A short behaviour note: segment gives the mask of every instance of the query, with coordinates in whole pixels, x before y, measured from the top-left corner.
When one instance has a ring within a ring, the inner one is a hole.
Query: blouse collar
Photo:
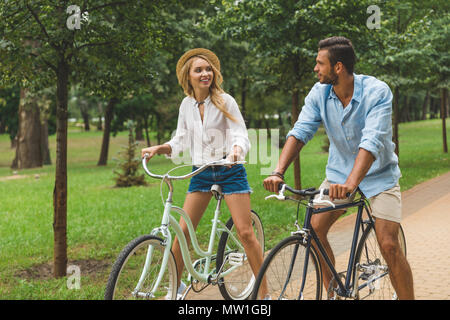
[[[209,94],[205,100],[203,100],[203,102],[205,105],[209,103],[211,100],[211,98]],[[193,97],[191,97],[192,101],[196,107],[197,105],[198,107],[199,102],[202,102],[200,101],[195,101],[197,100]]]

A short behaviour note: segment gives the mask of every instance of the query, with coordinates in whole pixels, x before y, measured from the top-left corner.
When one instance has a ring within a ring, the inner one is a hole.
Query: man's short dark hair
[[[356,62],[356,57],[354,49],[352,44],[350,40],[342,36],[333,36],[319,41],[319,50],[323,49],[328,50],[328,54],[331,66],[334,66],[337,62],[341,62],[345,67],[349,74],[353,74],[354,66]]]

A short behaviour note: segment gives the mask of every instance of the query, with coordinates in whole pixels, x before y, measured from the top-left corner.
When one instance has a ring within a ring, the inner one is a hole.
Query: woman
[[[181,104],[179,114],[176,134],[170,141],[165,144],[142,149],[142,156],[148,152],[150,158],[157,154],[163,154],[173,157],[186,150],[190,150],[193,166],[198,166],[216,160],[225,158],[232,162],[243,159],[250,148],[250,144],[244,121],[234,98],[227,94],[221,89],[222,77],[220,70],[220,61],[214,53],[206,49],[198,48],[187,51],[179,60],[176,69],[178,80],[186,95]],[[196,228],[212,197],[210,189],[213,184],[221,185],[225,200],[233,219],[239,237],[243,245],[253,272],[256,277],[263,260],[262,249],[256,238],[252,228],[251,219],[250,195],[251,189],[248,183],[245,168],[241,165],[235,165],[231,167],[211,167],[191,179],[188,191],[183,208],[191,218],[194,228]],[[180,281],[184,265],[178,239],[175,239],[172,249],[176,261],[179,281]],[[188,241],[190,240],[186,223],[181,218],[180,223]],[[184,291],[185,286],[182,282],[178,284],[178,295]]]

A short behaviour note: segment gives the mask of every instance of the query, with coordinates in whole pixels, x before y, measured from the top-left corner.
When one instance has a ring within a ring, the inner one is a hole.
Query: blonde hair
[[[213,79],[209,89],[210,94],[210,98],[212,102],[226,117],[235,122],[238,120],[230,114],[226,109],[225,102],[221,95],[224,91],[221,87],[222,81],[223,83],[223,78],[220,72],[215,65],[211,63],[207,57],[203,55],[196,55],[189,58],[183,66],[180,71],[180,75],[179,82],[184,91],[186,95],[194,98],[194,90],[189,80],[189,74],[194,58],[199,58],[203,59],[209,63],[212,68],[213,72]]]

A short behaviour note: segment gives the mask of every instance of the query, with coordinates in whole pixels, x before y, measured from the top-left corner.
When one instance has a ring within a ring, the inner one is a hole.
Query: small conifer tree
[[[141,163],[140,159],[135,156],[138,143],[134,139],[133,133],[135,124],[130,120],[127,125],[129,131],[129,135],[128,144],[119,154],[121,157],[118,164],[118,169],[114,171],[115,175],[114,179],[116,183],[115,186],[118,187],[126,187],[135,186],[146,185],[145,176],[144,174],[139,174],[138,171]]]

